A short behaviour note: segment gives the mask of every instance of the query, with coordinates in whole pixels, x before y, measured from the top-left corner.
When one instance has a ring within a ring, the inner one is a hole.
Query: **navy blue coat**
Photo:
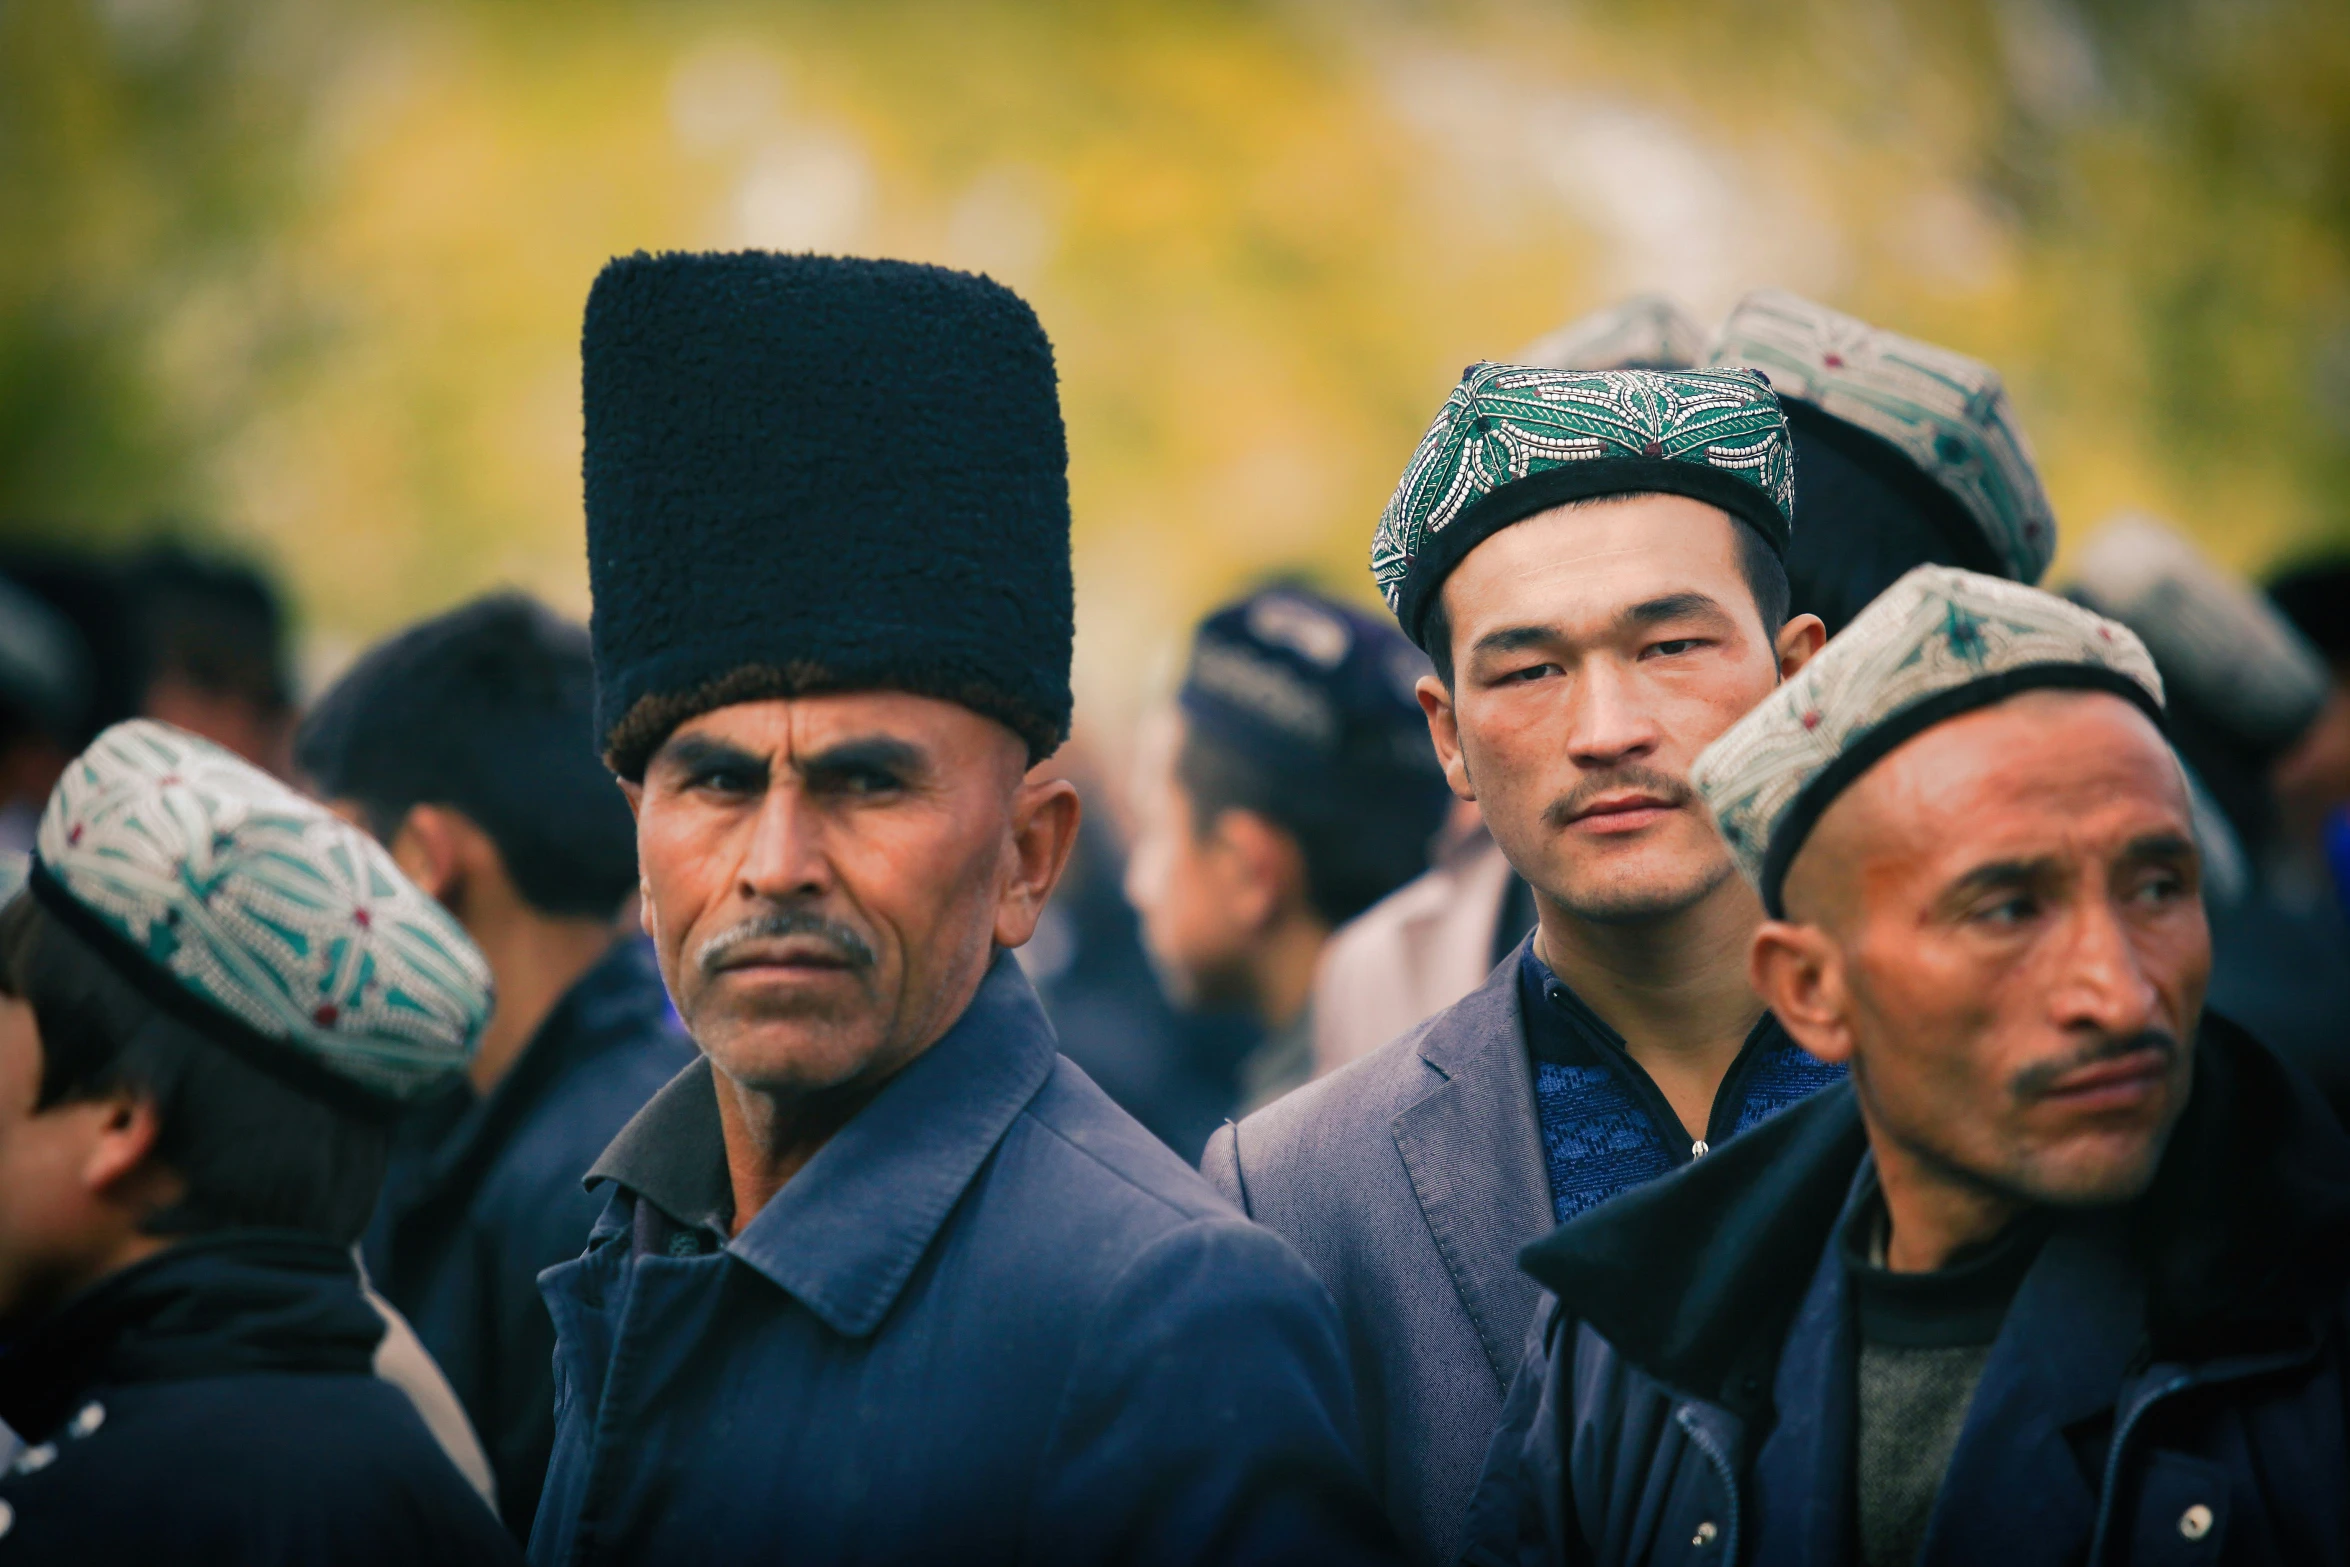
[[[2207,1014],[2191,1099],[2149,1194],[2130,1206],[2062,1215],[2012,1302],[1972,1401],[1921,1551],[1921,1564],[2348,1563],[2350,1548],[2350,1140],[2304,1079],[2231,1024]],[[1601,1208],[1526,1249],[1524,1266],[1559,1299],[1538,1321],[1471,1512],[1471,1563],[1733,1563],[1826,1567],[1855,1561],[1853,1324],[1840,1247],[1834,1242],[1869,1156],[1851,1088],[1839,1085],[1677,1175]]]
[[[463,1083],[402,1119],[382,1197],[362,1245],[376,1288],[402,1311],[447,1377],[481,1440],[496,1478],[501,1514],[517,1538],[528,1536],[553,1439],[553,1325],[536,1285],[541,1271],[580,1255],[604,1202],[581,1184],[598,1155],[634,1114],[696,1054],[670,1010],[649,942],[630,938],[619,942],[565,994],[491,1093],[480,1097]]]
[[[939,1042],[897,1075],[735,1236],[711,1070],[699,1062],[656,1097],[596,1167],[617,1189],[585,1255],[542,1280],[558,1328],[556,1448],[530,1552],[540,1565],[654,1561],[1157,1563],[1387,1560],[1383,1526],[1360,1469],[1339,1324],[1325,1291],[1282,1240],[1248,1223],[1063,1058],[1018,966],[1001,954],[966,1012]]]
[[[363,1296],[348,1252],[318,1238],[281,1231],[243,1231],[189,1240],[103,1281],[0,1351],[0,1416],[29,1443],[0,1478],[0,1562],[237,1564],[248,1567],[403,1567],[427,1562],[458,1567],[519,1562],[516,1543],[443,1454],[404,1393],[373,1375],[372,1358],[384,1321]]]

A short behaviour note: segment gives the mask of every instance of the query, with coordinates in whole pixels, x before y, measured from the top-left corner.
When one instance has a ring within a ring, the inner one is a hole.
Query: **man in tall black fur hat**
[[[1353,1448],[1355,1419],[1333,1306],[1295,1254],[1233,1210],[1066,1061],[1010,950],[1028,939],[1070,849],[1080,814],[1073,788],[1029,773],[1067,731],[1072,610],[1064,447],[1049,344],[1024,303],[985,279],[900,263],[747,255],[631,257],[609,267],[590,296],[585,332],[586,494],[601,735],[637,816],[645,921],[674,1001],[703,1055],[623,1131],[589,1176],[612,1192],[583,1257],[545,1276],[557,1330],[557,1442],[531,1546],[534,1560],[1117,1562],[1349,1560],[1384,1552]]]

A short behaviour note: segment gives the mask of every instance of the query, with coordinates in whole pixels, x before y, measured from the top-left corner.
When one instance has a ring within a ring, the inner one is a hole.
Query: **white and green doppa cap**
[[[2128,628],[2038,588],[1945,566],[1924,566],[1905,574],[1802,669],[1708,747],[1695,762],[1690,780],[1711,811],[1732,857],[1774,916],[1782,914],[1781,889],[1792,858],[1829,804],[1874,763],[1930,726],[2030,689],[2102,690],[2123,696],[2161,722],[2163,683],[2145,646]]]
[[[2127,515],[2111,519],[2093,535],[2079,554],[2074,589],[2088,605],[2132,627],[2143,638],[2178,699],[2257,750],[2276,751],[2296,741],[2323,710],[2331,680],[2323,656],[2266,599],[2208,559],[2188,540],[2152,517]]]
[[[1684,494],[1713,505],[1752,527],[1783,555],[1792,527],[1794,488],[1788,429],[1778,401],[1762,378],[1746,371],[1577,371],[1483,363],[1470,366],[1423,437],[1375,530],[1371,553],[1373,579],[1408,636],[1425,647],[1425,618],[1445,577],[1478,543],[1509,524],[1574,500],[1655,491]]]
[[[1679,305],[1662,294],[1639,294],[1571,321],[1525,348],[1516,362],[1538,367],[1576,370],[1645,369],[1686,369],[1695,366],[1708,350],[1705,330]]]
[[[357,1114],[385,1113],[443,1083],[468,1063],[492,1007],[490,972],[469,937],[438,904],[408,881],[374,839],[215,744],[154,721],[135,720],[111,726],[68,766],[50,797],[38,834],[30,887],[46,908],[161,1007],[294,1086]]]
[[[1978,360],[1885,330],[1782,290],[1760,290],[1745,296],[1726,320],[1708,362],[1717,367],[1737,366],[1761,371],[1783,397],[1808,404],[1892,446],[1959,506],[2002,573],[2024,583],[2038,582],[2058,543],[2055,519],[2029,447],[1998,373]]]

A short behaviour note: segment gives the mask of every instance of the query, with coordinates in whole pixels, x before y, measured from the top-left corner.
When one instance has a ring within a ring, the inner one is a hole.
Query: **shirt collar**
[[[887,1083],[727,1246],[732,1254],[802,1302],[831,1328],[849,1337],[870,1334],[886,1315],[927,1247],[1015,1118],[1041,1088],[1057,1056],[1055,1037],[1033,990],[1009,952],[999,952],[969,1006],[944,1036]],[[588,1181],[612,1180],[684,1225],[714,1224],[723,1235],[731,1200],[714,1086],[706,1057],[668,1084],[622,1132],[589,1173]]]

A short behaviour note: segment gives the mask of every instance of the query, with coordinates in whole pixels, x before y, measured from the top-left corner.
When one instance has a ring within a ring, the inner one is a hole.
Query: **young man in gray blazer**
[[[1581,372],[1475,365],[1422,441],[1373,542],[1373,570],[1391,606],[1438,671],[1419,688],[1434,744],[1456,794],[1477,800],[1497,842],[1537,894],[1538,930],[1475,993],[1388,1045],[1216,1135],[1202,1163],[1211,1180],[1314,1264],[1345,1316],[1373,1474],[1407,1550],[1426,1562],[1457,1557],[1464,1514],[1538,1295],[1514,1258],[1555,1224],[1692,1160],[1837,1076],[1798,1049],[1747,986],[1742,954],[1762,915],[1686,779],[1696,754],[1818,651],[1826,635],[1819,617],[1790,611],[1787,562],[1797,442],[1775,383],[1813,426],[1836,425],[1845,496],[1919,506],[1921,529],[1973,521],[1972,549],[2000,534],[2044,537],[2046,508],[1989,371],[1966,381],[1931,350],[1780,296],[1735,314],[1724,340],[1772,362],[1771,382],[1746,370]],[[1950,476],[1962,467],[2011,480],[1980,508]],[[1881,396],[1868,405],[1834,398],[1858,382]],[[2036,576],[2044,557],[2018,559],[2011,574]],[[1771,356],[1810,359],[1808,381]]]

